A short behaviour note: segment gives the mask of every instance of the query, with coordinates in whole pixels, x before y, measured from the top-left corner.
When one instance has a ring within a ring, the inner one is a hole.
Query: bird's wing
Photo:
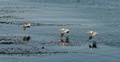
[[[91,36],[95,36],[99,33],[95,32],[91,34],[93,35]]]
[[[67,29],[62,32],[67,33],[69,32],[69,29]]]

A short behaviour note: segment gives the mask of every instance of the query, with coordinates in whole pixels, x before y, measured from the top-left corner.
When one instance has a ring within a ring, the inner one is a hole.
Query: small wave
[[[29,22],[33,25],[31,26],[81,26],[81,24],[47,24],[39,23],[35,23]],[[25,23],[28,23],[26,22],[22,22],[24,23],[20,22],[22,23],[18,22],[10,22],[4,21],[0,21],[0,24],[10,24],[21,25]]]

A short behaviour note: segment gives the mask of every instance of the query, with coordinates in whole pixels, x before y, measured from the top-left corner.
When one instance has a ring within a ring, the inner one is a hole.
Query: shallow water
[[[120,6],[120,1],[118,0],[92,0],[45,0],[20,0],[22,1],[14,0],[10,1],[6,0],[0,0],[0,29],[1,27],[0,36],[0,40],[1,44],[0,45],[1,47],[0,52],[20,52],[18,53],[27,52],[51,52],[55,53],[56,51],[60,53],[65,53],[63,52],[71,53],[71,54],[76,52],[77,53],[84,54],[91,53],[91,51],[88,46],[88,45],[92,44],[93,41],[97,42],[98,47],[94,53],[98,54],[98,56],[102,54],[105,55],[102,52],[106,52],[108,50],[112,51],[112,49],[115,49],[116,50],[120,48],[120,23],[119,19],[120,21],[119,15],[120,17],[120,10],[119,12]],[[96,31],[100,34],[95,37],[91,40],[88,40],[88,36],[87,32],[91,30]],[[68,28],[70,29],[70,33],[65,35],[62,39],[60,36],[60,32],[61,31],[57,30],[61,28]],[[31,23],[33,27],[29,28],[28,28],[24,31],[21,25],[25,23]],[[64,47],[62,42],[61,44],[61,40],[65,40],[68,36],[69,42],[64,44]],[[30,39],[26,41],[25,41],[22,39],[26,36],[30,36]],[[2,42],[12,42],[12,44],[2,44]],[[96,51],[102,51],[100,54],[99,52],[99,55]],[[113,54],[111,56],[115,57],[113,52],[109,52]],[[45,49],[42,49],[43,45]],[[117,54],[118,53],[116,53],[115,58]],[[79,50],[82,49],[83,51]],[[119,51],[120,50],[116,51],[119,52]]]

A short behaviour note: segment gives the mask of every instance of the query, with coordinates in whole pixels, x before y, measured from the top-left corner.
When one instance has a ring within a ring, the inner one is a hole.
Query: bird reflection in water
[[[66,37],[65,40],[61,39],[60,45],[64,46],[68,46],[70,42],[69,41],[69,37]]]
[[[98,48],[97,47],[97,43],[95,41],[91,44],[93,45],[89,45],[89,48],[94,49]]]
[[[24,36],[23,39],[23,41],[27,42],[30,41],[31,37],[29,36]]]

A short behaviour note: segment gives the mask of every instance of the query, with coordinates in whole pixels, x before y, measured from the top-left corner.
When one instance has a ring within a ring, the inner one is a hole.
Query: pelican
[[[61,30],[61,37],[63,37],[65,33],[69,33],[70,30],[68,29],[63,28],[59,30]]]
[[[27,29],[25,28],[30,28],[32,25],[29,23],[25,24],[22,25],[24,31],[25,30]]]
[[[96,31],[90,31],[87,33],[91,35],[89,35],[89,40],[90,40],[99,33],[95,32]]]

